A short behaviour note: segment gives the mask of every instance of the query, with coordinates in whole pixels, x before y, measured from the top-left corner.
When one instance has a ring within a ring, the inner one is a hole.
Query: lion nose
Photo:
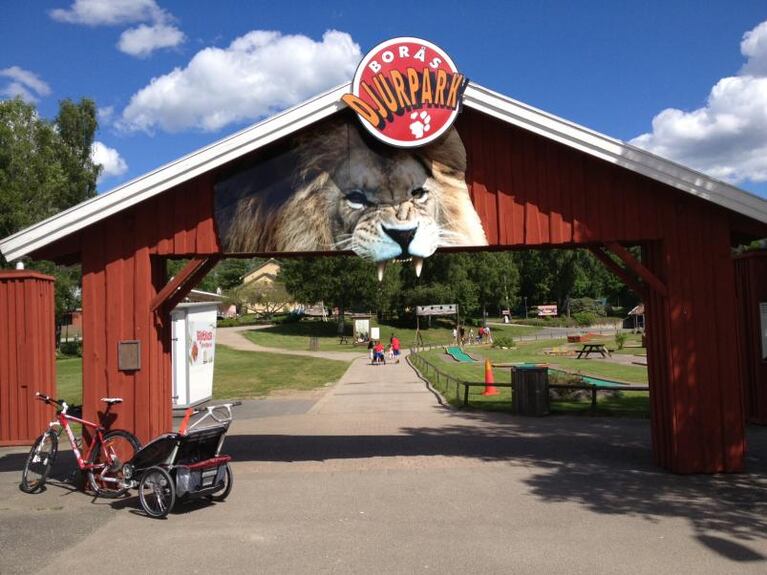
[[[416,234],[417,228],[403,229],[394,229],[383,226],[384,232],[401,247],[403,255],[408,253],[408,247]]]

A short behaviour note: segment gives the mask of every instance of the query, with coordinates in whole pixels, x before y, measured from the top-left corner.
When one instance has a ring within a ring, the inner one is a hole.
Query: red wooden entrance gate
[[[491,98],[478,89],[467,90],[468,105],[456,124],[468,152],[467,180],[473,203],[484,225],[491,249],[587,247],[641,295],[646,306],[649,373],[651,390],[653,451],[657,464],[679,473],[739,471],[744,459],[744,416],[741,394],[740,364],[737,346],[734,269],[729,250],[734,237],[767,235],[767,225],[694,194],[703,184],[667,185],[674,177],[658,168],[657,177],[648,177],[663,161],[626,148],[609,158],[606,151],[614,141],[604,140],[597,154],[594,134],[564,137],[572,125],[540,115],[560,131],[548,138],[541,135],[536,123],[501,119],[500,105],[513,106],[496,95],[497,107],[481,104]],[[112,202],[111,216],[88,215],[66,234],[25,247],[22,253],[61,260],[83,261],[84,400],[86,417],[96,417],[99,396],[116,394],[127,399],[119,408],[119,426],[134,429],[143,440],[171,428],[170,395],[171,384],[168,310],[221,255],[213,218],[213,184],[218,173],[234,160],[259,161],[282,133],[266,122],[257,136],[240,135],[173,164],[166,174],[161,170],[132,185],[129,203]],[[328,95],[301,117],[301,110],[279,117],[274,122],[318,123],[338,110],[336,93]],[[135,339],[142,340],[142,368],[134,372],[120,372],[117,361],[118,342]],[[165,259],[169,257],[193,258],[191,263],[171,284],[165,285]],[[624,249],[631,244],[643,247],[641,264]],[[638,160],[630,154],[639,155],[645,174],[637,173]],[[519,118],[530,111],[520,107]]]

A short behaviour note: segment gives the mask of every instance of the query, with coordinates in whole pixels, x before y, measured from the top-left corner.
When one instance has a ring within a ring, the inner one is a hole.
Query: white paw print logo
[[[409,127],[411,132],[416,139],[423,138],[426,132],[430,130],[431,117],[425,110],[419,113],[414,111],[410,116],[412,121]]]

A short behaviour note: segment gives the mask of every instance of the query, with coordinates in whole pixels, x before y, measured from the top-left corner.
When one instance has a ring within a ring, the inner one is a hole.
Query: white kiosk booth
[[[172,328],[173,408],[184,408],[204,402],[212,397],[216,324],[218,306],[217,302],[181,303],[171,312]]]

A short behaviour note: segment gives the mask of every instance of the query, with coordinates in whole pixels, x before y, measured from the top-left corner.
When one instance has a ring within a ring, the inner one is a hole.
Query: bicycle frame
[[[124,485],[123,462],[131,458],[140,447],[140,441],[130,432],[122,429],[110,430],[105,427],[104,423],[113,405],[122,403],[122,398],[112,397],[101,398],[108,405],[96,423],[83,419],[82,414],[62,400],[57,400],[37,391],[34,397],[48,405],[55,406],[56,412],[55,418],[50,422],[46,431],[35,441],[35,445],[29,452],[22,476],[20,488],[27,493],[33,493],[42,489],[58,452],[57,448],[62,431],[65,431],[79,469],[86,476],[91,489],[97,496],[118,497],[124,494],[128,487]],[[71,426],[72,422],[78,423],[88,430],[87,435],[76,436]]]
[[[66,413],[69,407],[66,402],[62,402],[62,409],[58,411],[54,420],[49,423],[49,429],[60,428],[66,432],[67,438],[72,448],[80,470],[91,470],[103,466],[103,464],[91,464],[87,463],[97,442],[104,451],[104,454],[107,455],[106,449],[104,445],[102,430],[101,426],[89,421],[70,415]],[[94,431],[85,453],[82,453],[78,447],[76,438],[70,425],[70,421],[76,422]],[[58,431],[59,436],[62,431]]]

